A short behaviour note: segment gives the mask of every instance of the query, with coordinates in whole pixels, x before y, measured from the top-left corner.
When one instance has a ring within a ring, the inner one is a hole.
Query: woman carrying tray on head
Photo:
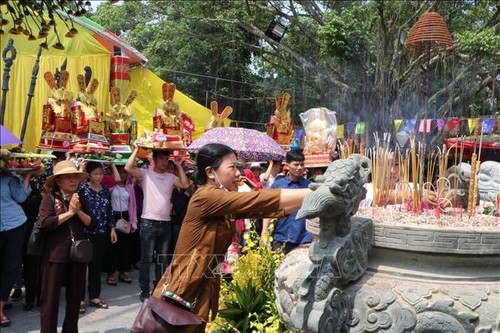
[[[307,189],[280,189],[245,192],[237,192],[240,175],[236,153],[229,147],[219,144],[208,144],[199,150],[197,157],[197,183],[201,186],[193,196],[189,204],[181,229],[173,263],[164,273],[153,294],[155,298],[173,299],[188,307],[208,322],[210,310],[213,318],[217,315],[220,283],[220,275],[214,273],[216,267],[224,261],[224,256],[231,242],[236,229],[234,219],[244,217],[258,218],[263,217],[280,217],[299,209],[304,196],[311,191]],[[197,327],[196,332],[205,332],[206,322]]]
[[[23,245],[26,231],[26,224],[27,218],[20,204],[26,200],[31,192],[30,179],[33,173],[25,173],[22,180],[9,172],[0,172],[0,208],[2,213],[2,217],[0,227],[0,247],[1,259],[0,263],[1,267],[0,282],[0,321],[1,327],[6,327],[10,325],[10,320],[4,313],[4,305],[7,301],[12,287],[21,270]],[[4,154],[4,150],[2,150],[2,155]]]

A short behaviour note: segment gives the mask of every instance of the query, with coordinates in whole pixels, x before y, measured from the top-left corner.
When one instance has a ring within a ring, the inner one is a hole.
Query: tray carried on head
[[[3,171],[8,172],[21,173],[25,173],[33,171],[37,171],[41,169],[41,166],[36,166],[38,167],[24,168],[2,168]]]

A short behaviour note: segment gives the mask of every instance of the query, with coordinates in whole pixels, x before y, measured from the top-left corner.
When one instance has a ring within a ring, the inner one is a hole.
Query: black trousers
[[[22,265],[23,244],[25,236],[26,225],[24,222],[21,226],[5,231],[0,232],[0,301],[7,302],[14,283],[21,273]]]
[[[78,333],[79,306],[85,284],[85,280],[86,264],[72,262],[64,263],[53,263],[45,261],[43,267],[40,315],[41,321],[41,333],[57,333],[58,315],[59,304],[61,288],[64,284],[66,293],[66,311],[62,331],[64,333]]]
[[[114,244],[111,243],[110,237],[108,237],[106,254],[105,261],[105,270],[108,274],[112,274],[117,271],[121,273],[128,272],[130,269],[132,264],[132,260],[131,256],[132,250],[131,246],[132,242],[132,234],[126,234],[116,231],[117,235],[117,242]],[[126,220],[129,218],[127,210],[121,214],[118,212],[114,212],[115,221],[122,217]]]
[[[93,234],[89,235],[89,239],[90,239],[93,245],[93,255],[92,259],[88,264],[88,289],[89,299],[94,299],[100,297],[101,287],[101,273],[103,268],[104,258],[106,254],[106,248],[108,240],[110,237],[109,232],[99,234]],[[82,297],[83,302],[85,298],[85,283],[82,289],[83,290]]]

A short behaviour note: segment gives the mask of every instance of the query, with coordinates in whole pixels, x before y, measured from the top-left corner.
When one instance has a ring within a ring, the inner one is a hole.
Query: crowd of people
[[[191,309],[206,321],[217,314],[219,276],[211,276],[217,265],[223,262],[229,246],[245,230],[234,221],[253,218],[258,233],[266,232],[270,218],[278,218],[274,230],[273,249],[287,253],[295,247],[308,244],[313,240],[305,229],[305,221],[296,221],[294,214],[309,191],[303,153],[297,150],[289,151],[285,161],[269,161],[266,169],[259,161],[244,165],[230,147],[217,144],[207,145],[198,152],[195,164],[178,156],[171,156],[169,150],[154,150],[148,162],[138,166],[137,159],[138,145],[134,143],[134,150],[125,165],[105,164],[87,161],[56,152],[57,159],[48,164],[44,174],[30,172],[20,175],[2,172],[0,178],[2,183],[1,274],[0,314],[2,327],[10,326],[10,320],[3,310],[9,300],[21,300],[23,285],[25,295],[24,310],[31,310],[36,305],[40,307],[41,332],[57,332],[60,290],[65,286],[66,304],[63,332],[77,332],[79,314],[84,313],[87,305],[106,310],[110,305],[101,296],[101,284],[137,283],[140,291],[140,302],[152,297],[164,298],[167,292],[191,304]],[[70,257],[71,239],[89,239],[93,249],[92,259],[87,263],[74,262]],[[44,235],[44,252],[41,258],[26,254],[27,242],[35,222],[40,224]],[[130,222],[130,233],[120,232],[116,225],[119,220]],[[134,268],[139,269],[139,281],[133,281],[127,273]],[[154,277],[150,277],[150,266],[154,264]],[[197,260],[197,266],[189,265],[193,260]],[[204,332],[204,324],[197,331]]]

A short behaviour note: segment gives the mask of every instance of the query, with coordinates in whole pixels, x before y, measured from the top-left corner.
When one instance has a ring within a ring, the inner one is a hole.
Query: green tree
[[[297,114],[320,104],[336,111],[340,121],[369,120],[380,129],[387,129],[394,118],[409,117],[422,117],[424,99],[421,90],[422,66],[426,65],[430,84],[429,117],[489,114],[498,110],[498,104],[493,103],[500,93],[493,87],[497,81],[499,57],[499,7],[494,1],[436,0],[410,1],[321,1],[236,0],[218,1],[151,1],[125,2],[118,6],[103,5],[98,8],[93,18],[105,26],[122,35],[150,59],[149,66],[165,80],[177,82],[178,87],[204,105],[215,98],[221,106],[232,105],[235,110],[234,119],[265,123],[274,109],[272,95],[289,91],[293,95],[289,106],[298,124]],[[425,11],[438,11],[444,19],[455,41],[455,50],[431,54],[428,64],[425,56],[414,54],[403,47],[412,27]],[[273,19],[285,24],[288,28],[282,41],[275,41],[264,33]]]

